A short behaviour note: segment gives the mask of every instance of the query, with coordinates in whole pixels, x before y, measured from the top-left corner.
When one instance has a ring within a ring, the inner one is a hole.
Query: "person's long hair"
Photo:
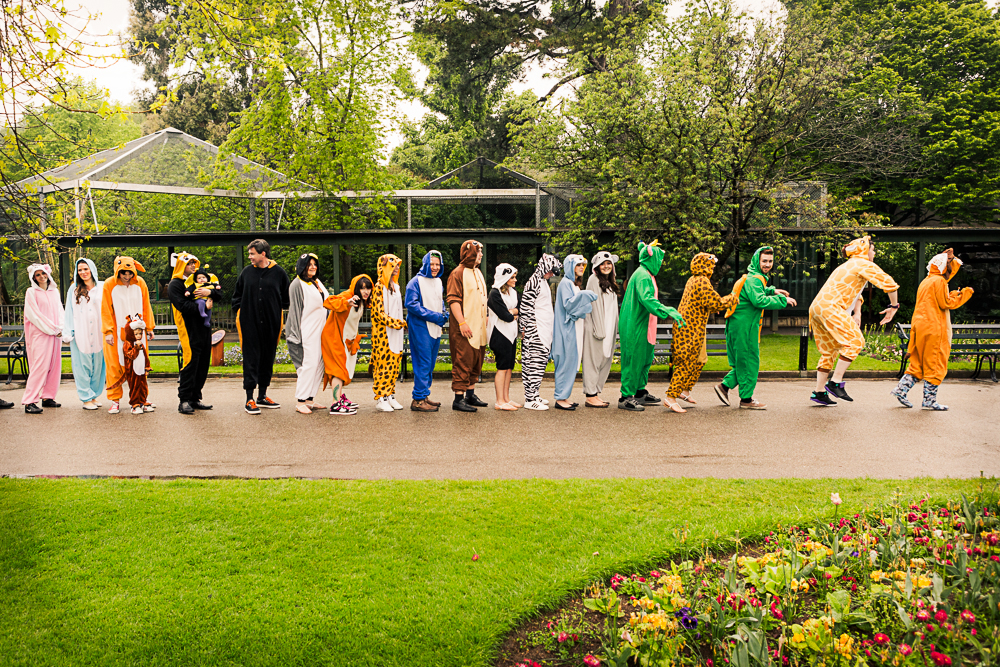
[[[85,298],[88,302],[90,301],[89,290],[89,286],[79,277],[79,267],[82,262],[85,265],[90,266],[85,261],[79,260],[76,265],[76,272],[75,281],[76,285],[75,296],[75,302],[79,305],[81,297]],[[96,279],[91,270],[91,279],[95,281],[96,285]]]
[[[606,275],[599,269],[600,265],[594,267],[593,271],[598,279],[599,286],[601,293],[613,293],[619,296],[622,294],[621,288],[617,282],[615,264],[612,262],[612,269],[610,273]]]
[[[355,284],[354,295],[358,297],[358,302],[354,310],[369,306],[371,295],[370,291],[369,296],[367,300],[362,297],[361,290],[366,288],[370,290],[374,289],[372,281],[366,277],[361,277]]]

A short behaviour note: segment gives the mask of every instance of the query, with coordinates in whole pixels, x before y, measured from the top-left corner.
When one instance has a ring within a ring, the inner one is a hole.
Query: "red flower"
[[[931,657],[937,667],[949,667],[952,663],[951,658],[945,654],[934,651],[931,652]]]
[[[891,640],[888,636],[883,633],[878,633],[874,635],[873,639],[876,644],[882,645],[886,644]]]
[[[650,571],[649,576],[656,578],[660,578],[662,576],[660,572],[656,570],[652,570],[654,571]]]
[[[557,640],[559,643],[563,643],[569,639],[569,635],[565,632],[560,632],[558,636],[557,635]]]
[[[591,654],[587,654],[583,659],[584,663],[589,667],[598,667],[600,664],[600,659],[599,659]]]
[[[904,656],[909,656],[912,652],[913,648],[909,645],[904,643],[899,645],[898,649],[900,654]]]
[[[961,612],[960,616],[962,621],[971,624],[975,623],[976,619],[975,615],[970,610],[966,609]]]
[[[935,620],[939,623],[942,623],[946,621],[948,617],[947,613],[943,609],[937,611],[934,616]]]

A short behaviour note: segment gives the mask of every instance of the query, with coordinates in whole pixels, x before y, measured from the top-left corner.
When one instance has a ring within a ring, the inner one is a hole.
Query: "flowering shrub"
[[[243,361],[242,350],[239,345],[228,346],[224,351],[223,360],[223,366],[241,366]]]
[[[773,531],[762,542],[718,559],[708,552],[643,575],[617,575],[587,587],[582,603],[596,620],[601,649],[590,646],[587,658],[608,665],[706,665],[710,667],[792,666],[859,667],[866,664],[899,667],[995,666],[1000,655],[1000,512],[995,491],[935,507],[924,500],[906,506],[897,503],[886,512],[838,517],[840,495],[833,495],[835,519],[806,527],[792,526]]]

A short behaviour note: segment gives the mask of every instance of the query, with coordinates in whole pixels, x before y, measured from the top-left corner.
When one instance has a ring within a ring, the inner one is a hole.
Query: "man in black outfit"
[[[184,252],[171,255],[172,278],[168,285],[168,294],[182,350],[183,364],[179,376],[179,413],[192,414],[197,410],[209,410],[213,407],[202,402],[202,392],[208,373],[211,355],[211,328],[205,324],[196,300],[186,296],[186,292],[191,291],[193,296],[207,298],[206,304],[209,308],[222,297],[221,290],[204,287],[187,286],[185,282],[200,266],[200,261],[193,255]]]
[[[242,346],[244,387],[247,399],[245,407],[248,414],[260,414],[260,408],[280,408],[279,404],[267,397],[266,393],[271,380],[276,350],[282,327],[282,311],[288,308],[290,280],[286,272],[270,259],[270,246],[265,240],[258,239],[248,244],[248,257],[251,264],[243,269],[238,279],[232,299]],[[257,389],[257,401],[252,395]]]

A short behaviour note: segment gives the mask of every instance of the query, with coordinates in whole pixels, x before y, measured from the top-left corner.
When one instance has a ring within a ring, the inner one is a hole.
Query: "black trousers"
[[[211,331],[209,327],[199,326],[188,330],[189,342],[192,356],[190,362],[180,371],[178,393],[180,402],[196,402],[202,400],[202,392],[209,370],[211,355]]]
[[[271,382],[277,345],[277,334],[262,340],[256,336],[248,337],[244,330],[243,335],[243,386],[248,395],[256,389],[260,398],[264,396]]]

